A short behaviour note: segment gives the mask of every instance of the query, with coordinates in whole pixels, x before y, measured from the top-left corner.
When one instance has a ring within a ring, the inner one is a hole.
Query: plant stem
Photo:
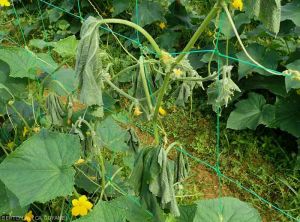
[[[151,111],[152,113],[153,108],[150,95],[149,92],[149,90],[145,74],[144,59],[144,57],[142,56],[140,56],[139,64],[140,66],[140,74],[142,79],[144,91],[146,96],[147,103],[151,114]]]
[[[115,24],[122,24],[133,28],[141,33],[149,42],[155,51],[158,57],[162,56],[161,55],[161,51],[158,45],[150,34],[144,29],[138,25],[129,21],[121,19],[102,19],[104,20],[99,20],[99,25],[106,24],[110,24],[108,23]]]
[[[237,39],[245,54],[253,63],[261,68],[266,71],[272,74],[278,75],[279,74],[265,67],[258,62],[254,59],[253,58],[248,52],[245,47],[242,41],[236,28],[233,20],[229,11],[226,3],[224,2],[222,2],[222,7],[223,7],[225,11],[229,21],[237,38]]]
[[[164,80],[163,85],[160,90],[157,101],[154,113],[153,122],[155,140],[158,145],[159,141],[157,124],[157,120],[159,111],[159,106],[160,108],[163,98],[163,97],[169,84],[170,79],[173,68],[179,63],[180,63],[186,54],[187,53],[181,53],[176,59],[170,70],[166,75]],[[220,1],[218,1],[211,10],[207,16],[199,27],[186,46],[183,50],[183,52],[188,52],[194,45],[198,39],[199,37],[209,24],[211,21],[215,16],[220,9]]]
[[[135,98],[131,96],[119,88],[114,84],[107,78],[104,78],[105,82],[106,82],[115,90],[120,94],[125,97],[133,101],[133,102],[138,103],[138,100]]]

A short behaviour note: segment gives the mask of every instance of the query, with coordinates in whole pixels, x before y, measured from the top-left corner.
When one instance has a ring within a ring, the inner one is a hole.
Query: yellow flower
[[[81,215],[79,216],[84,216],[88,214],[88,211],[92,209],[93,205],[92,203],[88,201],[87,197],[84,195],[77,199],[73,199],[72,202],[73,207],[72,208],[72,215],[76,217],[76,216]]]
[[[23,137],[26,137],[27,133],[28,135],[29,129],[26,127],[23,128],[23,134],[22,132]],[[0,1],[1,1],[2,0],[0,0]]]
[[[172,56],[168,53],[164,51],[162,51],[162,53],[161,58],[164,63],[164,64],[168,64],[172,58]]]
[[[33,211],[30,211],[24,215],[23,221],[30,222],[33,220],[34,216],[32,212]]]
[[[213,32],[209,30],[208,29],[207,34],[209,37],[213,36]]]
[[[134,116],[140,116],[143,112],[142,113],[139,107],[140,106],[136,106],[134,109]]]
[[[165,116],[167,114],[166,110],[161,107],[159,107],[159,113],[163,116]]]
[[[11,151],[15,146],[15,143],[12,141],[8,143],[7,146]]]
[[[85,160],[81,158],[74,164],[78,165],[82,164],[86,161]]]
[[[160,22],[158,26],[163,30],[166,28],[166,24],[164,22]]]
[[[241,11],[243,10],[243,0],[233,0],[232,3],[233,8]]]
[[[5,7],[6,6],[7,7],[11,5],[9,1],[7,0],[0,0],[0,5],[1,7]]]
[[[40,132],[40,128],[41,127],[37,126],[32,128],[33,132],[38,133]]]
[[[173,69],[173,73],[174,73],[176,77],[180,77],[183,73],[184,72],[180,69],[175,68]]]

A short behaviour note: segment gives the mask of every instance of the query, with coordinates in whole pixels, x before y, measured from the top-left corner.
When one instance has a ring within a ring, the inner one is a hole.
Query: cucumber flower
[[[167,114],[166,110],[161,107],[159,107],[159,114],[163,116],[165,116]]]
[[[243,0],[233,0],[232,3],[232,5],[234,9],[242,11],[243,9]]]
[[[24,216],[23,221],[30,222],[33,220],[34,216],[32,212],[33,211],[31,211],[27,212]]]
[[[9,1],[7,0],[0,0],[0,6],[3,7],[9,7],[11,5]]]
[[[72,202],[73,207],[72,208],[72,215],[76,217],[77,216],[84,216],[88,214],[88,211],[92,209],[93,205],[92,203],[88,201],[87,197],[84,195],[83,195],[77,199],[73,199]]]

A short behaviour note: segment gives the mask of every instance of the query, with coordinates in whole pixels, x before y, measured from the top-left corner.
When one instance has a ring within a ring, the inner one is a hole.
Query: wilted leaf
[[[22,207],[35,201],[44,203],[59,196],[63,196],[70,195],[73,190],[75,172],[71,165],[80,158],[80,147],[79,138],[73,135],[50,132],[43,130],[39,134],[30,138],[22,144],[0,164],[0,178],[3,182],[18,198]]]

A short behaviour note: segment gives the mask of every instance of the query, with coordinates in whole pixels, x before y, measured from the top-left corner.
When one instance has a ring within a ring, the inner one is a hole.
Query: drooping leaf
[[[43,130],[38,134],[33,136],[22,144],[0,164],[0,178],[7,187],[10,190],[16,195],[20,202],[21,207],[36,201],[39,202],[44,203],[59,196],[63,196],[70,195],[73,190],[75,170],[71,166],[80,158],[80,145],[79,138],[73,135],[50,132]]]
[[[76,61],[75,72],[79,82],[80,96],[80,101],[88,106],[93,106],[94,110],[94,115],[98,117],[103,117],[104,113],[103,108],[103,103],[102,92],[101,88],[102,80],[101,76],[103,72],[102,62],[99,56],[99,23],[97,19],[93,17],[89,17],[82,26],[80,36],[81,38],[79,43],[76,57]]]
[[[186,221],[193,222],[207,221],[238,222],[261,222],[262,220],[257,210],[248,204],[239,200],[235,198],[229,197],[224,197],[219,199],[205,200],[200,201],[195,204],[187,206],[180,207],[181,211],[181,215],[177,222],[188,222]]]
[[[142,203],[154,214],[156,220],[160,221],[163,217],[161,208],[162,209],[170,210],[169,211],[176,216],[179,216],[179,211],[176,200],[175,195],[174,186],[174,171],[165,151],[163,147],[158,146],[156,147],[149,147],[141,149],[138,155],[137,155],[133,171],[131,175],[130,180],[133,186],[136,193],[141,196]]]
[[[151,221],[152,217],[151,213],[145,210],[139,203],[138,198],[131,196],[124,196],[118,198],[111,201],[101,201],[94,207],[93,211],[86,216],[79,219],[75,220],[75,222],[93,222],[97,221],[114,222],[123,222],[127,221],[132,222],[144,222]]]
[[[279,0],[245,0],[244,2],[246,11],[252,16],[254,16],[258,18],[264,25],[266,27],[271,31],[275,33],[279,32],[281,17],[281,1]]]
[[[137,23],[142,27],[153,23],[154,22],[161,21],[165,21],[165,19],[163,15],[163,9],[161,5],[157,2],[150,1],[148,0],[143,0],[145,1],[141,1],[138,5],[138,18],[136,14],[136,13],[133,13],[131,20],[136,23]],[[135,8],[134,12],[137,10]]]
[[[263,124],[270,127],[274,120],[275,116],[275,108],[273,105],[267,104],[265,99],[262,95],[255,93],[249,93],[247,99],[239,101],[236,105],[236,109],[232,111],[227,121],[227,128],[238,130],[249,128],[250,129],[255,129],[258,125]]]
[[[292,2],[285,4],[287,5],[282,6],[282,14],[281,19],[282,21],[287,20],[291,20],[298,26],[300,26],[300,2],[296,0],[293,0]]]
[[[128,150],[128,146],[126,143],[126,138],[127,134],[126,130],[122,129],[111,116],[108,116],[97,128],[97,133],[99,134],[99,138],[101,145],[115,152],[119,152]]]
[[[300,123],[299,119],[300,115],[300,96],[295,93],[296,94],[292,94],[288,97],[283,99],[279,98],[275,105],[275,122],[276,120],[275,126],[277,126],[282,130],[286,131],[297,137],[300,137]]]
[[[246,48],[248,52],[252,57],[254,59],[262,65],[269,69],[274,70],[276,70],[278,64],[277,64],[281,57],[279,56],[277,52],[270,50],[258,44],[251,44]],[[266,71],[261,68],[257,67],[255,64],[251,65],[249,59],[245,54],[244,52],[240,52],[236,54],[237,58],[241,60],[243,60],[239,62],[239,77],[240,79],[244,77],[248,74],[255,72],[259,73],[263,75],[269,75]]]
[[[8,64],[10,68],[10,76],[13,77],[17,77],[22,78],[26,77],[32,79],[36,79],[38,74],[43,71],[48,71],[53,65],[48,63],[48,62],[38,57],[35,53],[24,48],[0,48],[0,60],[2,60]]]

